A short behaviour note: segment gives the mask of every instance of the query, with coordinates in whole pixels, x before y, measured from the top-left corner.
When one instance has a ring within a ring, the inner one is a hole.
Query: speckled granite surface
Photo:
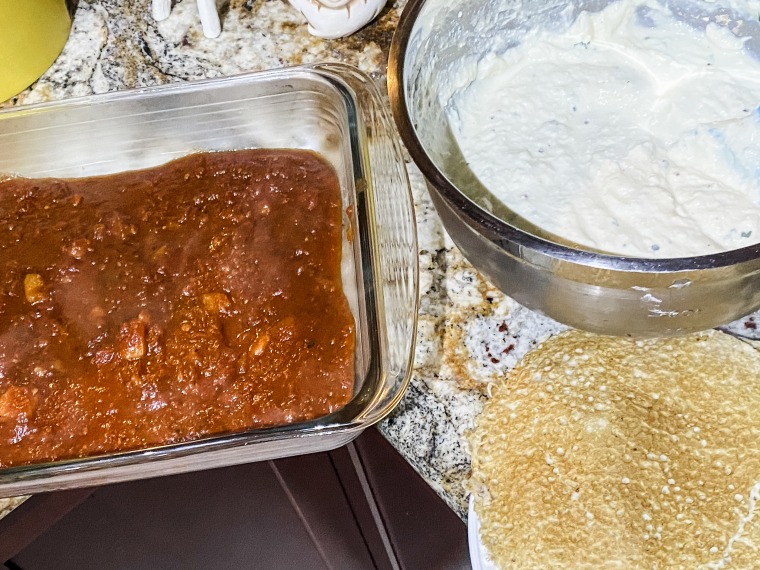
[[[203,37],[194,0],[175,1],[171,16],[158,24],[150,17],[150,0],[80,0],[70,38],[61,55],[44,76],[29,89],[12,100],[10,104],[25,104],[179,81],[222,76],[251,71],[322,61],[341,61],[352,64],[379,78],[383,73],[389,44],[403,1],[390,2],[376,22],[349,38],[338,40],[321,40],[308,35],[303,17],[284,0],[235,0],[220,2],[223,30],[220,38],[210,39]]]
[[[427,195],[420,173],[410,164],[420,240],[421,304],[415,367],[410,387],[398,409],[379,427],[384,434],[462,518],[467,508],[464,483],[469,473],[469,455],[464,434],[470,428],[486,397],[486,383],[504,377],[522,356],[537,343],[563,328],[557,323],[526,310],[495,290],[465,261],[444,232]],[[158,24],[149,17],[149,0],[81,0],[69,43],[51,69],[29,89],[0,108],[102,92],[328,60],[354,64],[383,83],[388,46],[404,0],[390,0],[378,21],[348,39],[327,41],[309,37],[302,17],[284,0],[231,0],[222,9],[223,33],[213,41],[202,36],[194,0],[176,1],[171,18]],[[0,517],[13,508],[19,500],[0,500]],[[736,330],[753,332],[757,318],[736,325]]]
[[[21,496],[19,497],[12,497],[8,498],[0,499],[0,519],[1,519],[11,512],[28,498],[27,496]]]

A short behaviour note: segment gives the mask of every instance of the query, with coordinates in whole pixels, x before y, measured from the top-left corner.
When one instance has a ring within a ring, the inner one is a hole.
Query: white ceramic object
[[[215,0],[197,0],[198,9],[204,35],[209,38],[215,38],[219,36],[221,32],[221,25]]]
[[[171,0],[152,0],[152,17],[157,21],[161,21],[166,19],[169,17],[171,9]]]
[[[468,521],[468,541],[472,570],[498,570],[496,566],[491,560],[487,551],[480,538],[480,524],[474,506],[474,498],[471,494],[469,498]]]
[[[209,38],[215,38],[219,36],[221,32],[221,25],[215,0],[197,0],[197,5],[204,35]],[[152,0],[152,16],[157,21],[162,21],[169,17],[171,10],[171,0]]]
[[[308,31],[315,36],[328,39],[344,37],[360,29],[374,19],[384,7],[386,0],[288,0],[292,5],[301,12],[308,22]]]

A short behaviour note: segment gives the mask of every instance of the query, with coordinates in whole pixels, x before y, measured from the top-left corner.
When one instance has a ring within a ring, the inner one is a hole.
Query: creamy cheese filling
[[[474,79],[456,91],[447,104],[447,114],[455,137],[470,168],[493,195],[525,219],[547,231],[578,244],[616,254],[639,257],[660,258],[700,255],[735,249],[760,242],[760,62],[743,47],[746,40],[711,22],[700,29],[677,20],[667,8],[649,0],[623,0],[595,13],[583,12],[565,32],[531,31],[520,44],[499,54],[489,52],[470,72]]]

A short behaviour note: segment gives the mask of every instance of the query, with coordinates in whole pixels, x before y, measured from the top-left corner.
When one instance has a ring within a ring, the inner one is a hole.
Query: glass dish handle
[[[366,176],[368,205],[374,217],[376,230],[373,237],[375,282],[380,284],[382,290],[377,292],[378,311],[385,322],[378,323],[385,334],[381,334],[381,353],[384,360],[384,389],[378,393],[378,397],[388,399],[379,406],[371,407],[369,413],[378,418],[368,417],[362,419],[370,422],[383,416],[389,408],[397,404],[410,378],[413,363],[418,309],[418,254],[415,215],[411,189],[398,136],[376,84],[371,78],[352,67],[331,63],[314,66],[324,71],[338,75],[357,96],[357,112],[362,115],[365,141],[358,146],[366,153],[364,160],[369,166],[372,176]]]

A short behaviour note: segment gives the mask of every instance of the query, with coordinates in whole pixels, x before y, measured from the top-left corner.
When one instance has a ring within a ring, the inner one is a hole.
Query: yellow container
[[[71,25],[70,1],[62,0],[0,0],[0,101],[4,101],[23,90],[41,76],[49,67],[60,53],[68,37]]]

